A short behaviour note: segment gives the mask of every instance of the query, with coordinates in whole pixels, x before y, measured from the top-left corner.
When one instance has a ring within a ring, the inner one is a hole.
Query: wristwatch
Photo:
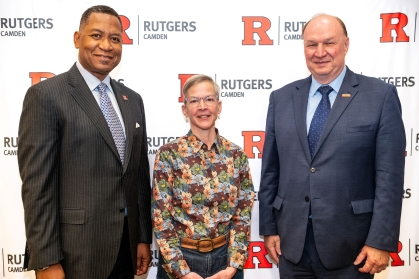
[[[36,271],[43,271],[49,268],[51,266],[47,266],[42,268],[36,269]]]

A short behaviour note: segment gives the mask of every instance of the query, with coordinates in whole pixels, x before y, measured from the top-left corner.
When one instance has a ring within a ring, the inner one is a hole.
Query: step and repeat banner
[[[301,35],[302,27],[316,13],[327,13],[339,16],[347,26],[350,42],[346,63],[354,72],[378,78],[397,87],[402,104],[407,143],[404,193],[400,240],[398,253],[392,253],[390,267],[375,277],[381,279],[419,278],[419,74],[419,0],[353,0],[348,2],[323,0],[277,1],[201,1],[165,0],[157,1],[135,0],[115,1],[71,0],[1,0],[0,5],[0,134],[2,144],[0,154],[0,245],[1,252],[0,278],[35,278],[34,273],[22,270],[25,240],[20,180],[17,162],[18,125],[23,99],[29,86],[68,70],[78,58],[73,43],[73,34],[78,28],[81,14],[90,6],[104,4],[113,7],[121,16],[123,27],[123,56],[120,64],[110,75],[141,94],[145,102],[150,166],[153,165],[155,153],[160,146],[186,133],[189,128],[181,112],[182,97],[181,87],[190,75],[203,73],[212,76],[220,86],[223,111],[216,125],[223,136],[243,147],[249,158],[256,192],[259,188],[265,124],[269,94],[274,90],[292,81],[307,77],[309,73],[305,64]],[[278,278],[278,268],[270,262],[258,231],[258,200],[253,210],[251,243],[249,249],[250,256],[245,266],[245,278]],[[155,278],[158,253],[155,242],[151,251],[153,258],[148,274],[140,278]]]

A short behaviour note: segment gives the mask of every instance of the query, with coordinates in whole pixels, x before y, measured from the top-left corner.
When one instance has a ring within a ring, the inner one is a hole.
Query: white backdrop
[[[305,66],[302,41],[299,37],[302,25],[316,13],[324,12],[339,16],[346,23],[350,39],[350,46],[346,61],[350,69],[358,73],[379,78],[396,85],[401,99],[407,140],[405,185],[399,253],[392,253],[391,267],[375,277],[380,279],[419,278],[419,175],[417,169],[419,161],[419,94],[418,90],[419,64],[419,24],[418,20],[419,0],[354,0],[345,2],[324,0],[264,1],[220,1],[164,0],[156,1],[134,0],[116,1],[104,0],[99,3],[92,0],[0,0],[0,137],[4,139],[0,156],[0,245],[1,252],[0,278],[34,278],[33,272],[23,272],[22,268],[25,238],[17,159],[17,130],[24,95],[28,87],[42,79],[67,71],[77,59],[77,52],[73,45],[73,33],[77,29],[82,12],[92,5],[108,4],[123,16],[125,33],[122,63],[110,74],[142,95],[145,103],[149,142],[149,164],[153,164],[155,151],[170,138],[185,134],[188,130],[180,109],[181,87],[188,74],[204,73],[215,78],[222,88],[223,111],[217,125],[221,134],[244,148],[250,158],[250,164],[256,190],[259,189],[262,149],[269,92],[290,82],[310,75]],[[258,231],[258,202],[254,204],[250,256],[246,265],[245,278],[278,278],[277,267],[268,261]],[[155,278],[156,267],[151,267],[147,276],[140,278]],[[153,244],[152,252],[154,258],[159,254]]]

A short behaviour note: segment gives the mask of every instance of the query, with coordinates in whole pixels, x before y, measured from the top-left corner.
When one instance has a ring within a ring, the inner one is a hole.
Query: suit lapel
[[[85,112],[94,124],[112,151],[119,160],[119,155],[111,133],[106,121],[100,108],[98,104],[86,83],[77,68],[75,63],[68,73],[68,81],[71,86],[70,93],[79,105]]]
[[[358,84],[355,74],[347,68],[346,74],[336,98],[330,113],[326,121],[325,126],[321,135],[319,141],[317,145],[316,151],[313,156],[313,158],[315,157],[318,150],[319,150],[331,131],[349,104],[358,92],[359,91],[355,88]],[[347,94],[349,93],[351,97],[342,97],[342,94]]]
[[[311,81],[311,76],[301,82],[301,84],[297,85],[295,94],[293,94],[293,100],[296,125],[297,130],[300,140],[302,146],[306,157],[308,162],[311,162],[311,157],[308,144],[307,133],[307,128],[306,119],[307,111],[308,95],[310,87]]]
[[[126,95],[123,96],[123,92],[120,86],[115,82],[111,79],[111,85],[112,87],[121,112],[124,123],[126,136],[126,141],[125,156],[124,167],[123,172],[125,172],[130,159],[133,141],[133,137],[135,130],[135,125],[129,103],[129,101]]]

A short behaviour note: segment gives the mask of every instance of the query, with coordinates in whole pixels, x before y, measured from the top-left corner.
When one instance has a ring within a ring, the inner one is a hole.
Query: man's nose
[[[107,51],[114,49],[113,48],[112,44],[109,39],[105,38],[103,38],[100,43],[99,47],[104,50],[108,50]]]
[[[317,56],[322,57],[326,55],[325,46],[322,44],[318,44],[316,49],[315,54]]]

